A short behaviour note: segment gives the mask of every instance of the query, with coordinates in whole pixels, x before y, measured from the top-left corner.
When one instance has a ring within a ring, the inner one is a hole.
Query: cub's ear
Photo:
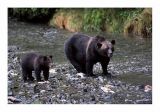
[[[115,40],[113,40],[111,41],[112,45],[115,45]]]
[[[101,49],[102,44],[101,43],[97,43],[96,47],[99,49],[100,47]]]
[[[52,59],[53,56],[51,55],[48,57]]]
[[[48,60],[47,59],[47,56],[43,56],[44,61]]]

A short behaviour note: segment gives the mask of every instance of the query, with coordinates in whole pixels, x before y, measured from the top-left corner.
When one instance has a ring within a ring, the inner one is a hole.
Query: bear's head
[[[47,67],[51,67],[52,59],[52,55],[48,56],[43,56],[43,66]]]
[[[110,58],[112,57],[114,50],[115,40],[110,41],[112,42],[105,40],[105,38],[104,37],[98,36],[96,38],[97,43],[96,44],[96,49],[99,55]]]

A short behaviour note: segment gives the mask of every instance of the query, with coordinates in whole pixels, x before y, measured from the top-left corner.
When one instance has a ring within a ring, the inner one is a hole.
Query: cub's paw
[[[106,77],[111,79],[113,76],[112,77],[111,73],[107,73],[103,75],[107,76]]]

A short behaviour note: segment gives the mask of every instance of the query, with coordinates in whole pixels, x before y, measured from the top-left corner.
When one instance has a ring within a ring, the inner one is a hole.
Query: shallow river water
[[[54,28],[43,25],[35,25],[27,23],[21,22],[16,22],[12,20],[13,21],[9,21],[8,38],[9,45],[15,45],[19,47],[20,47],[21,51],[24,52],[39,52],[43,54],[49,54],[53,55],[53,62],[58,63],[66,63],[67,61],[64,54],[64,43],[66,39],[70,37],[73,33],[67,31]],[[108,40],[114,39],[116,40],[115,51],[110,63],[109,67],[109,71],[113,74],[116,75],[127,74],[134,75],[132,74],[148,75],[152,75],[152,39],[133,38],[125,38],[122,36],[116,35],[112,35],[107,37]],[[93,33],[88,33],[88,35],[94,36],[98,34],[96,33],[91,32]],[[101,34],[104,35],[106,34]]]

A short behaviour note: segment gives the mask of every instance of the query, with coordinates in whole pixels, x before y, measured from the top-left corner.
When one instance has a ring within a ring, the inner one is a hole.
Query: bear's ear
[[[44,61],[48,60],[47,59],[47,56],[43,56]]]
[[[99,49],[100,47],[101,49],[102,44],[101,43],[97,43],[96,47]]]
[[[112,45],[115,45],[115,40],[113,40],[111,41]]]
[[[51,60],[53,56],[51,55],[49,57]]]

